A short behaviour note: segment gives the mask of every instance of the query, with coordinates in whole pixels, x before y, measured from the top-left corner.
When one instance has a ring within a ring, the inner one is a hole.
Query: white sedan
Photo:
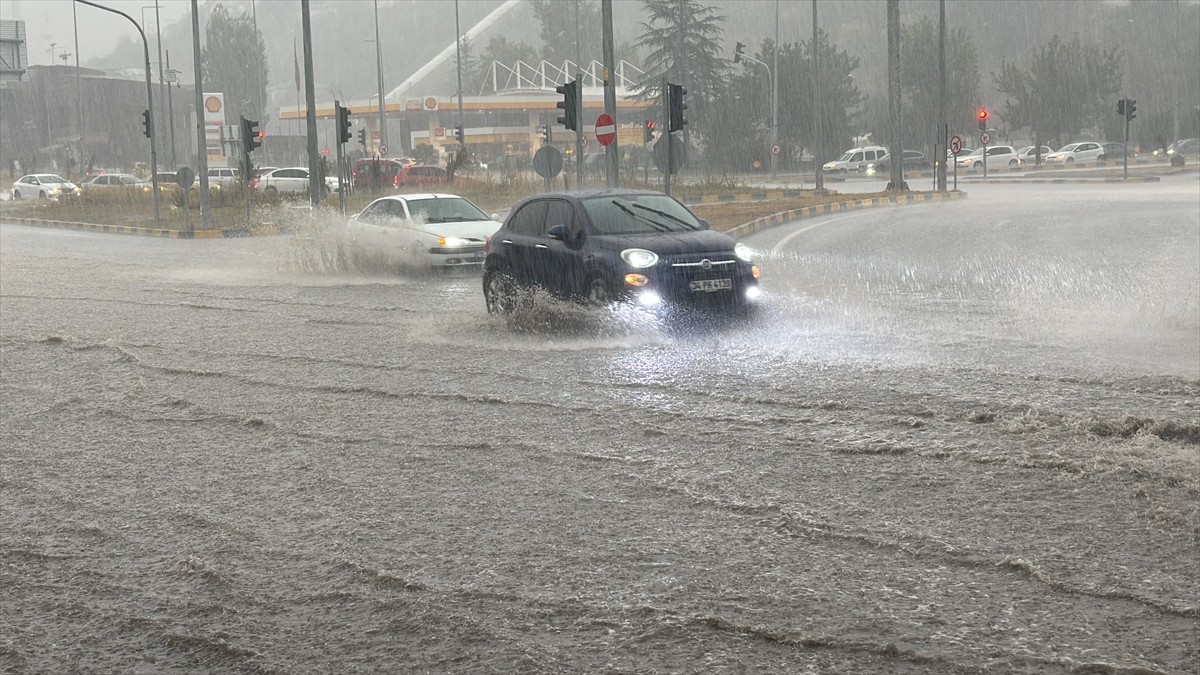
[[[260,178],[251,181],[249,186],[251,190],[257,190],[267,194],[285,193],[294,194],[306,194],[309,189],[309,170],[305,167],[291,167],[275,169],[262,174]],[[331,192],[338,190],[337,178],[333,176],[326,176],[324,182],[326,191]]]
[[[501,227],[496,215],[489,216],[467,199],[453,194],[408,194],[380,197],[350,219],[347,226],[352,244],[364,254],[383,257],[387,262],[413,266],[442,268],[483,265],[483,250],[488,238]]]
[[[1056,164],[1065,165],[1080,163],[1095,163],[1104,152],[1103,147],[1097,142],[1080,142],[1069,144],[1045,156],[1044,163],[1050,165]]]
[[[13,183],[11,192],[13,200],[24,199],[56,199],[62,196],[70,196],[76,194],[78,189],[76,185],[64,178],[55,174],[31,174],[23,176]]]

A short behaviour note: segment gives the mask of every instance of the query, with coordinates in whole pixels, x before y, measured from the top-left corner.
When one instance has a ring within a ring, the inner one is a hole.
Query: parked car
[[[484,252],[483,291],[488,312],[506,315],[514,310],[520,291],[539,287],[556,296],[599,306],[629,300],[645,307],[674,308],[701,308],[740,312],[749,311],[760,294],[760,270],[754,263],[751,249],[727,235],[710,230],[707,223],[671,197],[657,192],[614,190],[543,194],[528,198],[515,205],[501,228],[489,239]]]
[[[236,187],[239,181],[238,173],[235,169],[222,167],[209,167],[207,171],[209,187],[211,189],[215,187],[221,189],[228,189]]]
[[[1051,153],[1044,158],[1045,165],[1063,165],[1089,163],[1095,163],[1103,152],[1102,146],[1098,143],[1090,141],[1067,144],[1056,151]]]
[[[309,170],[305,167],[290,167],[288,168],[280,168],[263,174],[260,178],[252,180],[249,185],[249,189],[260,191],[269,195],[280,193],[297,194],[306,194],[309,189]],[[336,191],[338,187],[338,181],[336,176],[327,176],[324,180],[324,188],[326,192]]]
[[[869,163],[876,161],[887,154],[887,149],[881,146],[865,146],[848,150],[836,159],[824,164],[822,168],[826,172],[846,173],[852,171],[863,171]]]
[[[1046,156],[1053,150],[1048,146],[1038,146],[1030,145],[1025,146],[1018,150],[1017,154],[1018,162],[1024,166],[1035,166],[1039,165],[1039,155],[1040,161],[1044,163]]]
[[[913,150],[903,150],[902,168],[906,171],[926,171],[931,170],[931,162],[922,152]],[[869,175],[881,175],[890,172],[890,152],[874,162],[868,164],[864,170]]]
[[[373,188],[378,189],[386,186],[390,187],[395,185],[396,178],[410,163],[395,159],[384,159],[362,158],[355,161],[353,166],[351,182],[355,188]]]
[[[1200,157],[1200,139],[1186,139],[1177,141],[1169,145],[1165,153],[1168,158],[1173,158],[1174,156],[1193,157]]]
[[[1118,142],[1107,142],[1102,145],[1102,153],[1098,156],[1098,161],[1107,162],[1123,163],[1125,160],[1126,147],[1124,143]]]
[[[986,160],[988,168],[1015,167],[1019,164],[1018,152],[1013,146],[1005,145],[986,146]],[[984,164],[984,154],[985,148],[981,147],[973,151],[968,155],[957,158],[957,166],[961,168],[982,168]]]
[[[78,194],[78,189],[75,184],[62,177],[55,174],[30,174],[21,177],[12,184],[11,195],[14,200],[25,199],[57,199],[64,196],[72,196]]]
[[[453,267],[483,265],[485,241],[501,227],[495,216],[489,216],[473,203],[461,196],[450,194],[414,194],[385,196],[375,200],[348,222],[348,233],[354,246],[365,253],[381,255],[390,263],[409,264],[418,267]]]
[[[84,191],[125,188],[138,185],[143,181],[137,176],[132,174],[118,173],[108,173],[94,176],[80,184],[80,189]]]
[[[444,168],[434,166],[410,165],[403,168],[393,180],[393,187],[398,188],[410,186],[415,186],[419,187],[445,184],[448,179],[448,174]]]

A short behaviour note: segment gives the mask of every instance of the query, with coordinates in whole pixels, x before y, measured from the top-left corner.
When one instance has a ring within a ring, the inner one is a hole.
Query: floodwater
[[[967,201],[848,213],[771,230],[748,241],[762,252],[768,294],[761,314],[749,324],[663,326],[637,313],[597,314],[537,298],[534,311],[508,321],[486,315],[477,276],[395,274],[343,264],[328,229],[288,238],[167,241],[2,226],[0,235],[0,669],[5,672],[914,673],[1187,673],[1199,670],[1200,184],[1193,175],[1130,186],[971,186]]]

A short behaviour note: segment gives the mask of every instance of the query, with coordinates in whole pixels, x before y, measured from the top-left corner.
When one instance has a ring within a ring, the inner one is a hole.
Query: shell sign
[[[224,108],[224,93],[203,93],[204,100],[203,104],[204,108],[204,121],[206,125],[223,125],[225,121]]]
[[[438,110],[439,105],[438,101],[435,97],[429,96],[424,99],[424,110],[430,111],[434,111]]]

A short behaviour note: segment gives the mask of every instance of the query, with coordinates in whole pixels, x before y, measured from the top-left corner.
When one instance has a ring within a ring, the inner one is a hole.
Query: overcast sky
[[[50,43],[56,43],[54,55],[69,53],[68,65],[74,65],[74,35],[73,0],[0,0],[0,19],[25,20],[29,65],[47,65],[51,63]],[[91,58],[97,58],[109,54],[121,37],[137,37],[137,30],[125,19],[115,14],[80,3],[75,9],[78,20],[78,33],[81,65]],[[156,60],[154,0],[93,0],[97,3],[124,12],[140,23],[144,13],[152,60]],[[190,0],[159,0],[159,13],[163,26],[188,16],[190,12]],[[55,63],[63,63],[60,57]]]

